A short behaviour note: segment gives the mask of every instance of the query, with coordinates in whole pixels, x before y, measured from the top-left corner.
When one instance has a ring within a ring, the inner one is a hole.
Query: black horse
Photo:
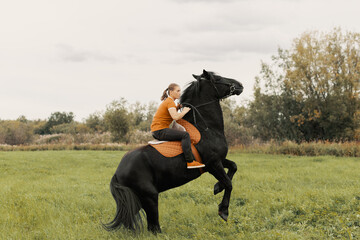
[[[125,154],[111,180],[110,188],[117,205],[115,218],[103,226],[108,230],[115,230],[123,226],[129,229],[136,230],[142,226],[140,213],[141,208],[145,210],[149,232],[161,232],[158,211],[158,199],[159,193],[182,185],[197,178],[201,175],[199,169],[187,169],[183,154],[170,158],[164,157],[150,145],[146,145]],[[224,132],[224,127],[222,111],[220,104],[220,100],[232,95],[239,95],[243,90],[242,84],[235,80],[223,77],[204,70],[200,76],[193,75],[197,80],[191,82],[182,95],[180,101],[183,106],[188,106],[193,109],[183,118],[195,126],[201,132],[201,139],[196,147],[205,165],[205,170],[214,176],[218,181],[214,187],[214,195],[226,189],[218,210],[219,215],[227,222],[228,210],[232,186],[232,178],[237,169],[236,164],[226,158],[228,147]],[[227,175],[224,168],[229,168]]]

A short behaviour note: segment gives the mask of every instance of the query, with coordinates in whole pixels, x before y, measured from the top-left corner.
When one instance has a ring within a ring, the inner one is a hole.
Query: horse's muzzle
[[[239,95],[243,92],[243,87],[241,84],[240,86],[235,88],[234,93],[234,94]]]

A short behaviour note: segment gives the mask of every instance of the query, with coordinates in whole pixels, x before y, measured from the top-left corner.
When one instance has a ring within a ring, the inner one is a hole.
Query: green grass
[[[39,151],[37,152],[0,152],[0,239],[360,239],[360,181],[359,177],[360,159],[324,156],[318,157],[299,157],[279,155],[249,154],[232,154],[227,157],[237,162],[238,170],[233,181],[233,191],[231,200],[229,221],[225,223],[217,214],[217,205],[221,202],[222,193],[213,197],[213,186],[217,181],[207,173],[198,179],[188,184],[161,194],[159,200],[160,222],[163,233],[154,236],[146,231],[137,236],[124,230],[113,233],[107,232],[101,228],[100,221],[107,222],[112,219],[115,212],[115,204],[109,190],[109,182],[124,152],[110,151]]]

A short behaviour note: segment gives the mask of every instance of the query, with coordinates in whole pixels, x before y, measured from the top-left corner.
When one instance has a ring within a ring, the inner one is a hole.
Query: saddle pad
[[[150,145],[153,147],[163,155],[163,156],[168,157],[174,157],[183,153],[182,147],[180,141],[170,141],[160,144]],[[202,163],[202,160],[197,150],[193,144],[191,144],[191,149],[196,161]]]
[[[174,157],[183,153],[183,150],[180,141],[165,141],[163,142],[160,141],[152,143],[150,141],[149,144],[165,157]],[[201,159],[200,155],[194,145],[195,145],[199,142],[201,138],[201,134],[200,133],[192,124],[187,121],[183,119],[179,119],[181,120],[175,121],[179,124],[184,127],[187,132],[189,133],[191,141],[191,149],[196,161],[202,163],[202,159]],[[201,173],[203,173],[203,169],[201,169]]]
[[[156,139],[155,140],[149,141],[148,144],[154,145],[164,143],[169,141],[160,141]]]
[[[159,151],[160,153],[166,157],[173,157],[178,155],[182,153],[183,152],[182,148],[181,143],[180,141],[161,141],[154,139],[156,140],[150,141],[147,143],[149,144]],[[175,121],[179,124],[184,127],[187,132],[189,133],[191,142],[192,145],[196,145],[200,140],[201,139],[201,135],[199,131],[190,123],[183,119],[179,119],[181,120]]]
[[[179,124],[182,125],[189,134],[191,139],[191,143],[195,145],[200,141],[201,137],[201,135],[197,128],[193,125],[187,121],[183,119],[182,119],[175,121]]]

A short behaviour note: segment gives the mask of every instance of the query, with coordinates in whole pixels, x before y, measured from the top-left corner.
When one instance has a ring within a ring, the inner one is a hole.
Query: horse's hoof
[[[220,182],[217,182],[214,186],[214,195],[215,195],[223,191],[225,189],[221,186]]]
[[[219,211],[219,213],[218,213],[221,218],[225,221],[227,222],[228,216],[228,214],[223,212]]]
[[[159,227],[150,227],[152,228],[148,228],[148,231],[152,232],[154,235],[158,235],[156,234],[161,233],[161,228]]]

